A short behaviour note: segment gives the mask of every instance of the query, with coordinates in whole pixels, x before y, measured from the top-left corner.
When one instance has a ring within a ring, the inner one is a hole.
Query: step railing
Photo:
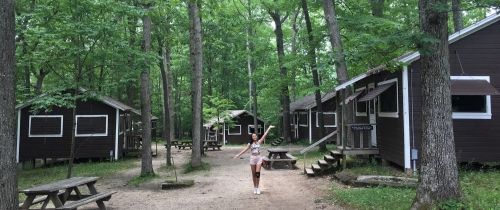
[[[336,130],[327,135],[321,139],[312,144],[305,148],[300,151],[301,152],[299,153],[304,155],[304,159],[303,160],[304,166],[303,170],[305,171],[306,163],[306,153],[320,144],[324,142],[328,139],[336,135],[337,134],[337,130]]]

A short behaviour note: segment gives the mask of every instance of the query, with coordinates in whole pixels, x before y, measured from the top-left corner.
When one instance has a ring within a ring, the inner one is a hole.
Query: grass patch
[[[450,201],[442,203],[439,207],[441,209],[500,209],[500,169],[474,170],[466,170],[462,169],[459,171],[460,179],[460,183],[463,195],[460,201]],[[409,209],[416,194],[415,189],[407,188],[378,187],[368,188],[342,188],[335,185],[332,189],[332,199],[349,207],[361,209]],[[356,175],[364,175],[368,174],[379,175],[385,175],[404,176],[403,172],[390,167],[379,166],[375,164],[367,163],[363,165],[360,162],[356,167],[345,170]]]
[[[160,177],[156,174],[154,173],[150,173],[148,174],[137,176],[127,182],[127,185],[131,185],[132,186],[137,187],[142,184],[150,181],[154,179]]]
[[[210,165],[208,163],[202,162],[201,161],[201,165],[197,167],[192,166],[191,162],[190,162],[186,164],[185,164],[183,168],[184,168],[183,173],[186,174],[199,171],[209,171],[210,169]]]
[[[27,169],[18,171],[18,187],[20,190],[28,188],[34,186],[48,183],[67,178],[66,177],[67,171],[67,165],[59,165],[57,166],[43,168]],[[95,176],[102,177],[110,175],[114,173],[134,167],[136,159],[126,159],[113,162],[103,162],[85,163],[75,164],[73,168],[73,176]],[[25,195],[20,193],[20,199],[23,200],[25,199]]]
[[[334,195],[334,199],[342,204],[361,209],[410,209],[411,204],[415,196],[415,190],[413,189],[402,188],[380,187],[376,187],[372,188],[334,188],[332,191]]]

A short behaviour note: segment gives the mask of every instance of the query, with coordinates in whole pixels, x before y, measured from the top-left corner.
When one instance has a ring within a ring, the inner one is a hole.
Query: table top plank
[[[100,178],[98,177],[73,177],[71,178],[62,180],[55,182],[37,186],[23,190],[19,191],[19,192],[27,194],[41,194],[55,192],[60,190],[64,190],[70,188],[75,187],[93,182],[94,182]]]
[[[269,151],[267,152],[274,153],[288,153],[288,150],[287,149],[277,148],[271,148],[267,150]]]

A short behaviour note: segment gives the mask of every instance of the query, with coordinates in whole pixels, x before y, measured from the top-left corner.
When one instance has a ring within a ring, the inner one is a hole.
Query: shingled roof
[[[308,95],[291,103],[290,104],[290,112],[293,112],[297,110],[307,110],[316,107],[315,96],[313,93],[312,95]],[[324,102],[331,99],[332,98],[336,95],[334,90],[331,91],[326,93],[322,95],[322,100],[320,101]]]

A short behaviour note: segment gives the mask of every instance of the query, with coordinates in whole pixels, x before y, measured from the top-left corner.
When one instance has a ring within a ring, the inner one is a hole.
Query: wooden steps
[[[336,160],[333,156],[329,155],[324,155],[324,160],[328,162],[335,162]]]
[[[309,168],[305,168],[305,174],[309,176],[314,176],[315,174],[313,170],[314,169]]]
[[[318,160],[318,164],[321,166],[319,167],[323,166],[327,166],[328,165],[327,161],[323,160]]]
[[[279,146],[284,140],[284,138],[282,137],[279,138],[274,140],[271,144],[273,146]]]

